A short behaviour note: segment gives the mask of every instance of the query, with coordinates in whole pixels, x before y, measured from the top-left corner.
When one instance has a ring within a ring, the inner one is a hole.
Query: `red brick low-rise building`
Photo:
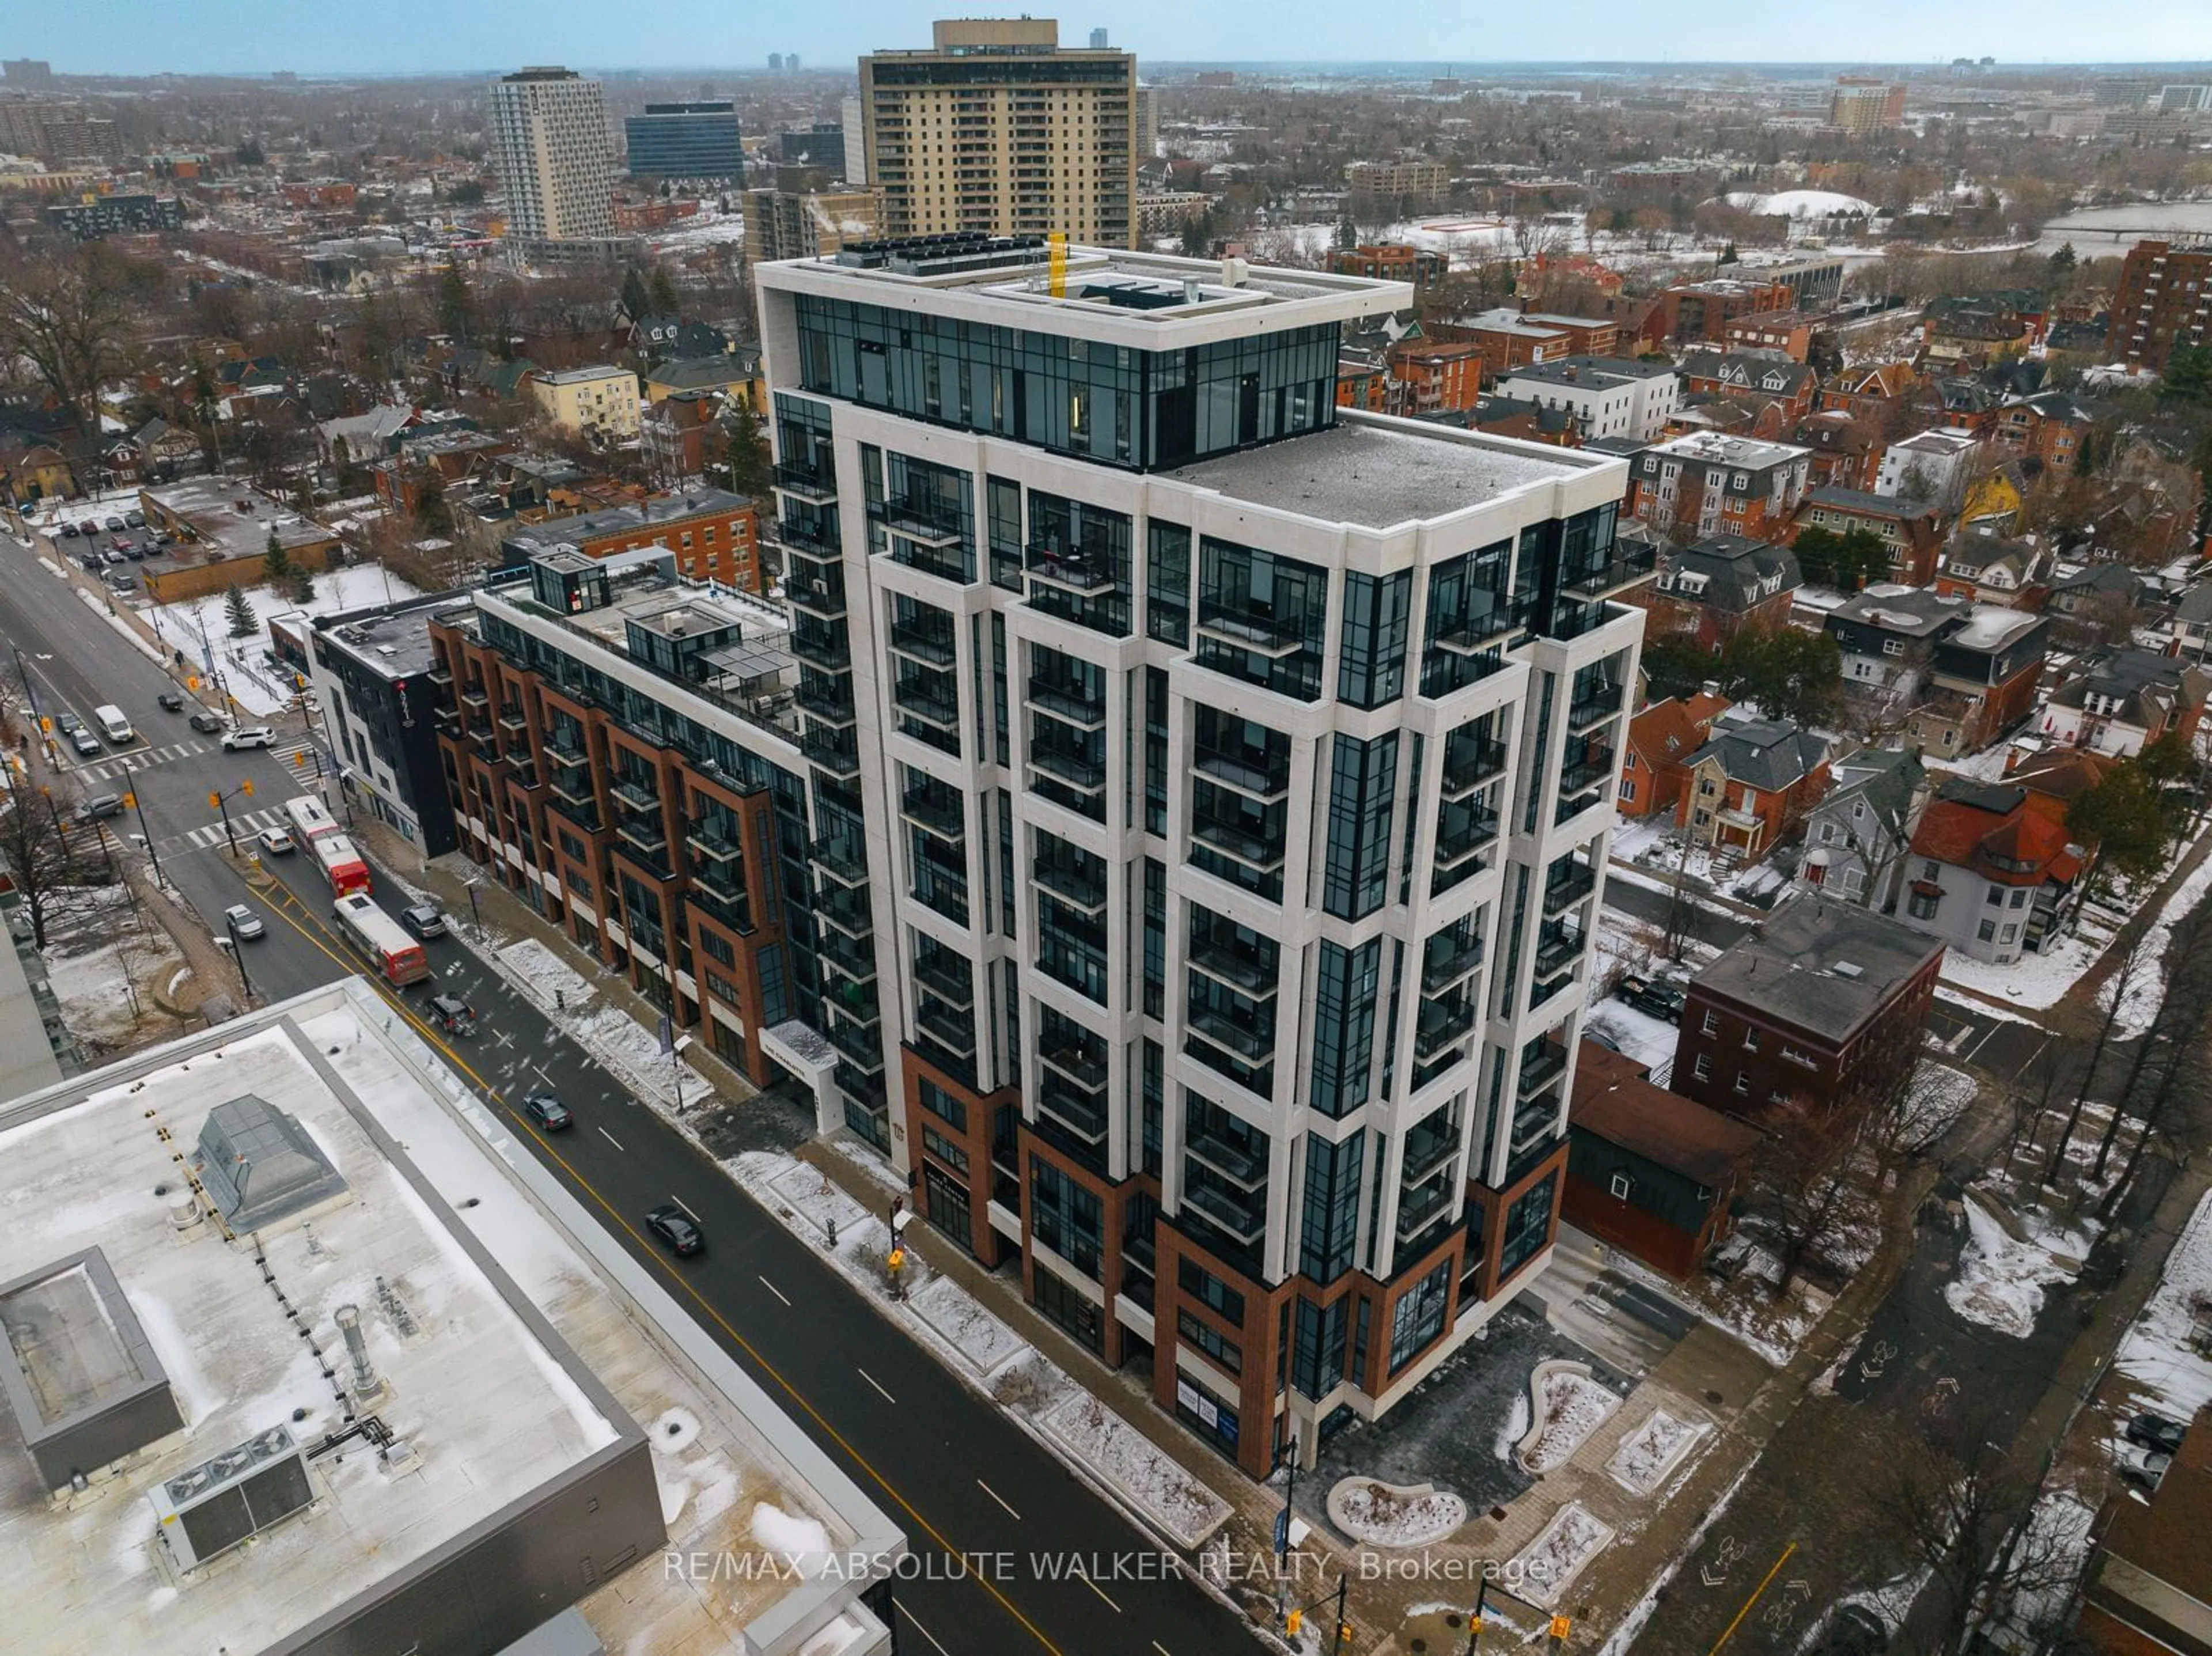
[[[1713,1108],[1754,1120],[1781,1107],[1796,1105],[1822,1113],[1861,1109],[1896,1085],[1919,1052],[1944,953],[1942,943],[1867,909],[1802,895],[1777,909],[1762,927],[1709,966],[1689,985],[1670,1081],[1671,1087]]]
[[[1669,698],[1649,706],[1630,719],[1617,798],[1617,810],[1625,818],[1675,813],[1687,785],[1686,760],[1707,744],[1714,722],[1733,705],[1724,697],[1709,691],[1685,698]]]
[[[1656,579],[1622,593],[1622,599],[1647,611],[1646,640],[1693,643],[1702,651],[1717,654],[1740,633],[1748,628],[1784,627],[1790,623],[1795,594],[1802,583],[1796,555],[1787,548],[1741,536],[1721,535],[1658,554]]]
[[[657,545],[675,554],[679,575],[754,592],[763,591],[757,503],[750,497],[709,487],[696,487],[665,494],[650,495],[643,502],[556,519],[510,531],[501,544],[508,566],[519,566],[532,555],[566,546],[593,559]]]
[[[2161,372],[2175,345],[2203,345],[2208,316],[2212,316],[2212,247],[2178,247],[2167,241],[2140,241],[2126,256],[2110,312],[2108,348],[2130,367]]]
[[[1705,746],[1684,761],[1687,782],[1675,811],[1675,824],[1694,841],[1749,863],[1764,857],[1783,841],[1826,792],[1829,779],[1826,741],[1786,719],[1725,719],[1716,723]]]
[[[1708,1250],[1733,1229],[1732,1204],[1761,1136],[1756,1129],[1652,1083],[1647,1065],[1585,1039],[1577,1065],[1570,1115],[1571,1143],[1562,1218],[1673,1277],[1686,1278],[1699,1268]]]

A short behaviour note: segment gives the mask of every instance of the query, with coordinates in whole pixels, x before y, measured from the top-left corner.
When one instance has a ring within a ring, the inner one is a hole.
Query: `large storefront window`
[[[1237,1452],[1239,1421],[1235,1409],[1188,1378],[1179,1374],[1176,1380],[1176,1416],[1227,1457],[1235,1459]]]
[[[1097,1195],[1080,1186],[1055,1166],[1039,1157],[1031,1157],[1031,1217],[1033,1238],[1094,1281],[1098,1277],[1103,1226],[1101,1204]]]
[[[1556,1177],[1555,1174],[1548,1174],[1515,1201],[1508,1211],[1499,1253],[1498,1278],[1502,1283],[1544,1247],[1549,1236]]]
[[[1442,1331],[1449,1298],[1452,1261],[1449,1258],[1441,1262],[1397,1301],[1393,1311],[1389,1368],[1393,1374],[1427,1347]]]
[[[1041,1266],[1034,1271],[1034,1306],[1042,1314],[1087,1349],[1097,1353],[1103,1347],[1103,1319],[1100,1308],[1079,1290],[1048,1269]]]

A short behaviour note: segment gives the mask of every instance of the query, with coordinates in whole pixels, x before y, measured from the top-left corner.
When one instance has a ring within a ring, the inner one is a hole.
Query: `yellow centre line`
[[[1785,1549],[1739,1611],[1718,1640],[1711,1647],[1709,1656],[1717,1656],[1783,1567],[1797,1549],[1798,1544],[1793,1540]]]
[[[787,1397],[833,1442],[857,1464],[943,1552],[956,1558],[967,1556],[915,1508],[893,1483],[831,1425],[799,1389],[759,1353],[662,1253],[650,1244],[592,1184],[556,1150],[536,1125],[505,1102],[498,1089],[478,1073],[384,981],[362,971],[352,955],[341,954],[323,939],[331,935],[312,916],[305,925],[290,910],[307,917],[307,907],[279,880],[270,900],[273,911],[312,945],[338,964],[348,974],[362,977],[432,1046],[537,1142],[544,1154],[600,1208],[606,1220],[632,1239],[655,1267],[699,1307]],[[980,1586],[1048,1652],[1061,1656],[1060,1649],[1011,1602],[997,1585],[975,1571],[963,1574]]]

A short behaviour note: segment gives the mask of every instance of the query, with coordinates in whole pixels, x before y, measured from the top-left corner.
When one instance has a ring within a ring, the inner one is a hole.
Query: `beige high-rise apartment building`
[[[1135,239],[1135,60],[1130,53],[1107,49],[1060,47],[1053,19],[939,21],[930,50],[882,51],[859,60],[867,180],[884,194],[885,235],[902,237],[939,234],[1042,234],[1061,231],[1080,244],[1128,246]]]
[[[746,258],[754,264],[833,254],[847,244],[870,240],[878,234],[884,212],[880,192],[872,190],[830,189],[827,173],[818,167],[780,167],[775,186],[746,192],[744,224]]]
[[[491,154],[507,196],[509,238],[528,242],[579,241],[608,238],[614,233],[611,198],[612,149],[608,131],[602,84],[566,69],[535,66],[503,77],[490,86],[489,133]]]

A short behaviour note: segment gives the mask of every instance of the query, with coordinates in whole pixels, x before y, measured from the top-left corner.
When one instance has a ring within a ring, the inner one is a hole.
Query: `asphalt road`
[[[481,1033],[452,1046],[424,1029],[626,1247],[663,1271],[697,1318],[898,1520],[937,1578],[902,1580],[896,1588],[902,1650],[950,1656],[1200,1656],[1247,1647],[1244,1619],[1174,1572],[1128,1521],[885,1320],[830,1268],[457,940],[429,944],[436,982],[477,1008]],[[267,858],[276,887],[252,891],[211,825],[207,792],[253,780],[258,810],[301,791],[289,767],[268,752],[175,751],[189,731],[154,701],[169,679],[28,553],[0,538],[0,633],[19,652],[43,706],[57,696],[81,712],[113,701],[144,732],[130,779],[164,870],[204,918],[244,900],[265,919],[268,936],[244,945],[245,965],[260,999],[283,999],[350,973],[354,958],[327,927],[328,889],[304,855]],[[643,1214],[673,1197],[698,1216],[708,1240],[702,1257],[678,1262],[645,1239]],[[576,1127],[550,1140],[514,1113],[524,1094],[549,1086],[577,1115]],[[393,881],[379,878],[376,900],[392,913],[404,904]],[[1080,1558],[1092,1580],[1079,1579],[1045,1556]],[[58,791],[118,785],[63,774]],[[412,1020],[423,989],[392,999]]]

